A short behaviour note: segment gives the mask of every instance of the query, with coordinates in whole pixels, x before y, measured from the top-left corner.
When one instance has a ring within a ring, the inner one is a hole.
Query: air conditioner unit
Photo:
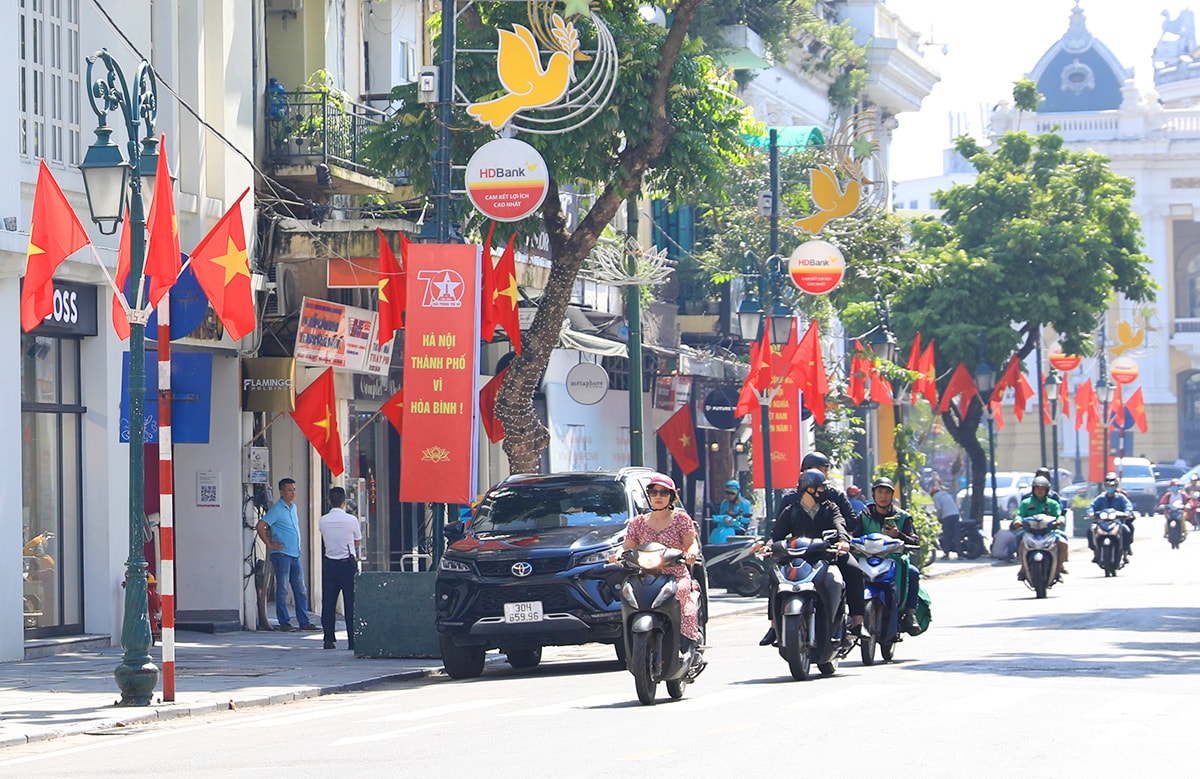
[[[286,318],[298,312],[302,302],[299,281],[299,269],[293,265],[276,263],[269,270],[266,287],[267,293],[263,313],[263,318]]]
[[[291,14],[296,15],[303,9],[303,0],[266,0],[266,12],[269,13]]]

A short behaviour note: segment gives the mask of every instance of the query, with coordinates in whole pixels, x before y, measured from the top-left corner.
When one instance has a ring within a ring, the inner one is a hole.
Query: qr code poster
[[[202,471],[197,473],[197,499],[196,506],[201,507],[221,507],[220,499],[221,485],[220,473],[216,471]]]

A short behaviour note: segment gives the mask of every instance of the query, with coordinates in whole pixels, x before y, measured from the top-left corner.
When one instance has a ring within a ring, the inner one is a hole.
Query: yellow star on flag
[[[391,302],[386,292],[390,279],[385,277],[379,279],[378,286],[378,295],[381,302]]]
[[[314,426],[323,428],[325,432],[325,441],[328,442],[331,434],[332,412],[329,406],[325,406],[323,419],[313,422]]]
[[[511,307],[516,308],[518,304],[518,288],[515,277],[510,274],[508,280],[508,285],[502,289],[496,289],[493,299],[497,300],[501,297],[505,297],[509,298]]]
[[[691,438],[686,434],[682,434],[679,439],[680,443],[685,447],[689,446]]]
[[[249,276],[247,253],[244,249],[239,249],[232,237],[229,239],[226,253],[210,260],[215,264],[224,268],[224,286],[228,286],[229,282],[239,275]]]

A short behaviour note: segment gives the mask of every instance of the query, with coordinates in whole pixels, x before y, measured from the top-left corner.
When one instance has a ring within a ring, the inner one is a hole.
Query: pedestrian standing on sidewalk
[[[310,621],[308,610],[308,598],[303,578],[303,570],[301,565],[300,526],[296,504],[296,482],[290,478],[283,478],[278,483],[280,497],[259,522],[256,527],[257,534],[270,551],[270,558],[275,578],[275,599],[278,631],[294,631],[287,608],[287,589],[290,583],[296,608],[299,630],[315,631],[320,629]]]
[[[322,600],[321,621],[324,634],[324,649],[335,649],[336,606],[339,593],[342,597],[349,649],[354,650],[354,578],[357,571],[357,560],[362,536],[358,519],[344,510],[346,495],[344,488],[338,486],[330,489],[328,499],[331,509],[319,519],[319,528],[324,544],[324,551],[322,567]]]
[[[961,556],[959,524],[961,518],[959,510],[952,494],[936,482],[930,486],[934,509],[942,528],[941,544],[943,553],[942,558],[946,559],[952,551]]]

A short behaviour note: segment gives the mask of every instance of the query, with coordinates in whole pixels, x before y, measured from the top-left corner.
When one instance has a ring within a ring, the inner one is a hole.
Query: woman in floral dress
[[[637,515],[630,521],[623,547],[627,550],[635,549],[645,543],[657,542],[684,552],[683,564],[678,563],[665,568],[664,573],[677,577],[677,597],[681,606],[681,636],[694,642],[699,640],[698,613],[698,602],[690,596],[699,587],[690,575],[688,566],[694,563],[700,551],[699,543],[692,519],[683,509],[675,506],[678,497],[673,480],[663,474],[656,474],[650,479],[647,489],[651,509],[648,513]]]

